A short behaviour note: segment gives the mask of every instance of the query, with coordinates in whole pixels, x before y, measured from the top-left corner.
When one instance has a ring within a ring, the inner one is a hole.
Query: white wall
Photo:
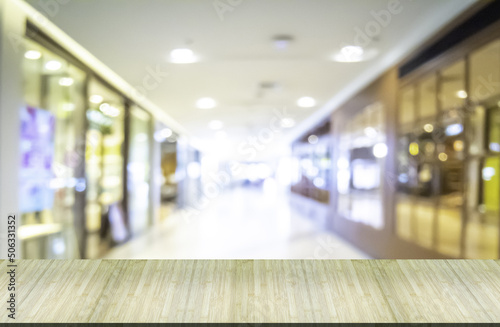
[[[0,126],[0,236],[0,258],[5,258],[7,246],[6,238],[7,218],[9,214],[15,213],[19,220],[18,205],[18,196],[19,142],[19,132],[20,128],[19,111],[23,104],[23,86],[21,65],[24,51],[21,41],[24,35],[24,16],[10,0],[0,0]],[[20,251],[17,245],[17,256],[19,257]]]

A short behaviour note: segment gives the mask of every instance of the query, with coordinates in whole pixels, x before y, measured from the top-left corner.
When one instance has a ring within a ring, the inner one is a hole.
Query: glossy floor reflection
[[[282,191],[264,193],[260,188],[236,188],[227,191],[209,202],[205,209],[195,216],[186,216],[176,212],[169,217],[159,226],[132,240],[127,243],[112,250],[107,254],[105,258],[128,259],[328,259],[367,259],[367,255],[332,233],[326,231],[311,220],[291,208],[290,204],[295,196]]]

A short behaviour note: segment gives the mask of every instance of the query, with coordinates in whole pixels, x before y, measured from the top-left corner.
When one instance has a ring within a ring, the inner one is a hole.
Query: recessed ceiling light
[[[289,118],[283,118],[280,123],[281,127],[286,128],[290,128],[294,126],[295,125],[295,121],[293,119]]]
[[[273,38],[273,43],[276,49],[283,50],[289,47],[290,43],[293,41],[293,37],[292,37],[288,35],[278,35]]]
[[[179,49],[175,49],[171,51],[170,56],[171,62],[176,63],[192,63],[196,61],[196,58],[192,50],[185,48],[181,48]]]
[[[61,62],[60,62],[56,60],[51,60],[47,62],[46,61],[45,67],[47,70],[54,71],[59,70],[62,66]]]
[[[206,97],[207,98],[200,98],[196,103],[197,108],[202,109],[210,109],[215,107],[216,105],[216,103],[214,99]]]
[[[213,130],[217,130],[222,129],[224,124],[221,121],[217,120],[213,120],[209,122],[209,128]]]
[[[300,107],[307,108],[314,107],[316,104],[316,100],[311,97],[302,97],[297,100],[297,105]]]
[[[102,102],[103,101],[103,97],[99,95],[92,95],[91,97],[90,95],[89,101],[92,103],[98,104]]]
[[[343,62],[347,63],[351,62],[359,62],[368,60],[376,56],[377,50],[374,49],[366,50],[359,46],[348,45],[341,48],[339,52],[338,52],[333,56],[333,60],[339,62]]]
[[[72,78],[68,77],[64,77],[59,79],[59,85],[64,86],[71,86],[73,84],[74,80]]]
[[[30,50],[25,53],[24,57],[28,59],[35,60],[41,58],[41,53],[38,51],[34,50]]]

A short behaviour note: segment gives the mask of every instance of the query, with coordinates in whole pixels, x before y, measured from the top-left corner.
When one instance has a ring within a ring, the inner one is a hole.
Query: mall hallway
[[[366,259],[370,257],[343,240],[338,236],[313,223],[312,220],[291,209],[291,202],[299,200],[296,195],[273,189],[265,192],[259,188],[240,187],[233,189],[228,189],[224,193],[208,202],[205,208],[195,215],[188,215],[181,211],[168,217],[161,225],[126,243],[111,250],[105,257],[115,259],[328,259]]]

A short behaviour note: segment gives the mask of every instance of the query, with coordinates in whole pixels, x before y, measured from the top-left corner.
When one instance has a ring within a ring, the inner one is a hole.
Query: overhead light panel
[[[376,56],[378,52],[374,49],[366,50],[359,46],[352,45],[348,45],[341,48],[339,52],[338,52],[333,56],[333,60],[339,62],[352,63],[365,61],[371,59]]]
[[[314,98],[310,97],[302,97],[297,100],[297,105],[300,107],[307,108],[314,107],[316,104],[316,102]]]
[[[56,60],[51,60],[47,62],[46,61],[45,67],[47,70],[54,71],[59,70],[62,66],[61,62],[60,62]]]
[[[202,109],[211,109],[215,107],[216,106],[216,102],[214,99],[207,97],[203,98],[200,98],[196,103],[197,108]]]
[[[197,59],[192,50],[185,48],[178,48],[180,49],[175,49],[171,51],[170,56],[170,61],[174,63],[179,63],[179,64],[196,62]]]
[[[273,43],[275,48],[279,50],[283,50],[288,48],[293,39],[294,38],[288,35],[278,35],[273,38]]]
[[[25,53],[24,57],[28,59],[35,60],[41,58],[41,53],[38,51],[34,50],[30,50],[26,52]]]

